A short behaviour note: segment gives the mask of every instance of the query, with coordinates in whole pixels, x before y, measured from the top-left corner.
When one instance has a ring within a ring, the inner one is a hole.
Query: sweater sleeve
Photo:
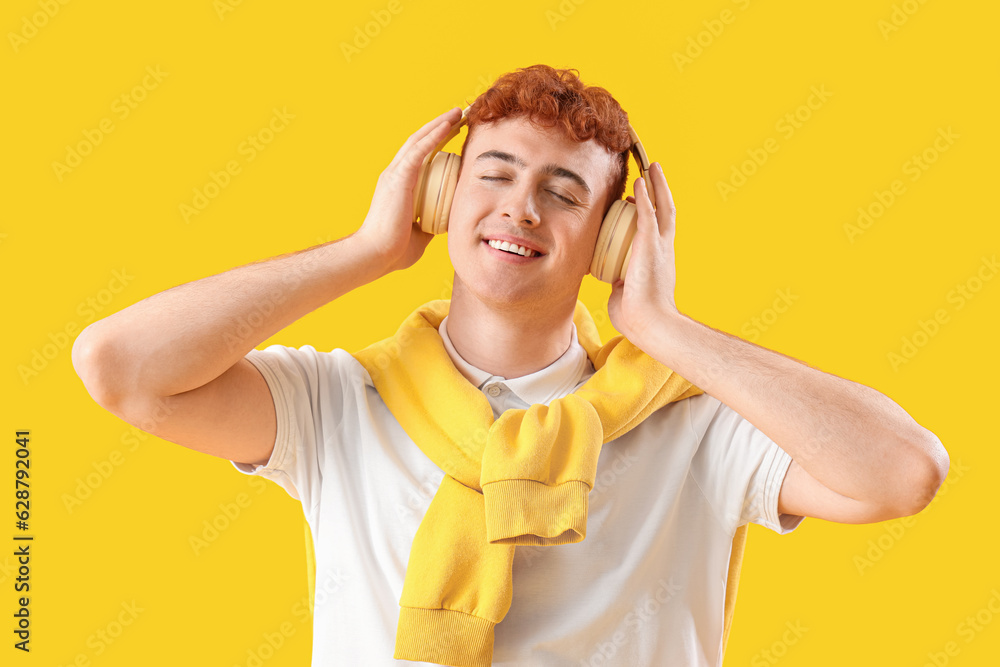
[[[251,350],[246,357],[264,377],[274,402],[277,430],[273,451],[266,465],[254,465],[231,461],[236,469],[245,474],[259,475],[278,484],[292,497],[302,502],[306,512],[315,507],[319,500],[323,465],[330,449],[339,447],[343,438],[341,425],[345,408],[345,392],[353,380],[350,376],[356,364],[349,363],[345,357],[351,357],[346,351],[337,349],[332,352],[319,352],[308,344],[298,349],[280,345],[272,345],[263,350]]]
[[[766,527],[779,534],[791,533],[805,517],[778,513],[778,498],[782,483],[792,460],[789,454],[738,413],[713,397],[703,395],[694,398],[690,412],[693,429],[703,438],[692,463],[692,474],[727,530],[732,533],[740,526],[751,522]]]

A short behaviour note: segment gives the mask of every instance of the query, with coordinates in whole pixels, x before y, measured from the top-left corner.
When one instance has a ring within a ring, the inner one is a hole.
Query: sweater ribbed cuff
[[[485,619],[458,611],[443,609],[428,609],[408,607],[401,607],[397,629],[394,659],[428,662],[455,667],[489,667],[492,662],[495,624]]]
[[[486,520],[487,538],[490,543],[529,546],[551,546],[581,542],[586,536],[586,523],[590,487],[582,481],[571,481],[555,486],[548,486],[535,480],[515,479],[487,483],[482,486]]]

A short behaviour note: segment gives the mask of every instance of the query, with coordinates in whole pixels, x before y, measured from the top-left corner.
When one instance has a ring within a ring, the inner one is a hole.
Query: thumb
[[[608,313],[612,323],[617,330],[618,319],[624,285],[624,282],[619,279],[613,284],[611,293],[608,302]]]

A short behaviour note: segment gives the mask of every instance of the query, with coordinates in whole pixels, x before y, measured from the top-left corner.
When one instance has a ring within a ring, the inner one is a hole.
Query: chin
[[[474,296],[483,303],[499,308],[507,309],[512,308],[534,309],[540,307],[544,302],[544,290],[499,285],[495,282],[491,283],[472,286],[469,291]]]
[[[472,298],[493,309],[501,311],[513,310],[519,313],[529,313],[541,316],[549,316],[565,302],[575,303],[579,292],[579,284],[575,293],[562,296],[554,288],[567,286],[537,285],[522,284],[520,285],[504,284],[497,280],[484,275],[472,281],[463,281],[456,270],[454,294],[460,290]]]

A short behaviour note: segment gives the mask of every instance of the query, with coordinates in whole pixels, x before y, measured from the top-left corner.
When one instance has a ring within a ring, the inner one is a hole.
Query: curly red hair
[[[480,123],[490,124],[511,117],[526,117],[534,124],[544,127],[558,126],[573,140],[583,142],[593,139],[600,145],[617,156],[609,178],[611,197],[606,206],[623,197],[627,184],[629,151],[631,144],[628,115],[607,90],[601,87],[584,85],[576,69],[556,69],[547,65],[539,64],[507,73],[498,78],[488,90],[479,96],[471,106],[468,119],[469,132],[462,147],[463,155],[473,129]]]

